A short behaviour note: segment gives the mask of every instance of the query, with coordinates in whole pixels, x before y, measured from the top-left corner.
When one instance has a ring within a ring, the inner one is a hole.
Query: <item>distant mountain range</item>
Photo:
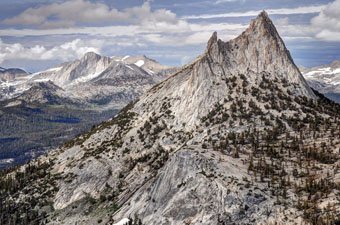
[[[340,103],[340,61],[338,60],[334,61],[330,64],[311,68],[300,68],[304,76],[307,80],[309,85],[314,89],[324,94],[325,96],[334,101]]]
[[[28,74],[24,71],[19,69],[4,69],[0,70],[0,86],[2,90],[1,100],[13,99],[16,97],[25,95],[29,89],[36,86],[35,83],[43,83],[50,82],[61,88],[53,93],[60,97],[67,98],[76,102],[80,101],[88,107],[104,108],[121,107],[134,99],[155,83],[163,79],[168,74],[175,70],[162,65],[155,61],[144,56],[106,57],[90,52],[84,55],[81,59],[59,65],[59,66],[40,72],[32,74]],[[34,100],[38,100],[39,96],[32,96]],[[47,89],[52,86],[45,86]]]
[[[165,78],[177,69],[165,66],[145,56],[107,57],[89,51],[81,59],[66,63],[38,73],[30,74],[20,69],[10,69],[0,68],[0,149],[1,154],[0,161],[0,169],[15,164],[24,162],[66,141],[94,125],[113,116],[124,106],[139,96],[158,82]]]

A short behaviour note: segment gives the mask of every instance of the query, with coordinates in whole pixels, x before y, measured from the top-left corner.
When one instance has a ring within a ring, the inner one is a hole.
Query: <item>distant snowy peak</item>
[[[312,70],[306,73],[305,74],[306,77],[311,77],[321,75],[331,75],[340,74],[340,68],[336,68],[334,69],[330,67],[326,67],[324,68],[318,68],[314,70]]]
[[[79,59],[59,65],[41,72],[30,74],[25,73],[26,76],[19,77],[15,76],[3,76],[4,72],[0,72],[0,87],[2,91],[0,98],[1,100],[14,98],[23,95],[33,96],[32,92],[25,92],[38,83],[50,82],[62,89],[57,92],[58,95],[65,96],[96,104],[104,105],[113,103],[120,106],[130,101],[175,71],[171,68],[164,66],[157,62],[145,56],[136,56],[112,57],[102,56],[93,52],[89,52]],[[37,100],[39,96],[46,100],[45,95],[40,94],[33,98]],[[49,89],[47,85],[44,90]]]
[[[329,98],[337,102],[340,102],[340,61],[336,60],[338,61],[334,61],[330,64],[311,68],[300,68],[305,78],[308,82],[309,85],[314,89],[322,93]]]
[[[111,61],[110,57],[101,56],[93,52],[88,52],[83,57],[78,60],[62,64],[62,65],[40,72],[34,74],[30,80],[30,82],[49,80],[61,87],[66,87],[64,86],[70,85],[75,82],[77,83],[83,80],[87,81],[93,74],[97,74],[103,71],[110,65]]]
[[[302,69],[303,74],[307,80],[315,80],[331,85],[339,85],[340,83],[340,61],[335,61],[330,64],[317,67],[309,68],[305,69],[307,68]]]
[[[112,59],[117,62],[122,62],[128,64],[133,64],[143,69],[148,73],[151,75],[154,75],[160,73],[161,71],[171,69],[171,67],[167,66],[161,64],[155,60],[148,57],[144,55],[138,56],[133,56],[127,55],[123,57],[119,56],[113,56]]]
[[[53,82],[57,85],[61,87],[72,86],[82,83],[88,82],[96,78],[107,69],[117,65],[124,64],[128,69],[134,70],[132,66],[137,66],[144,70],[147,74],[153,75],[162,71],[169,68],[160,64],[154,60],[150,59],[145,56],[128,56],[120,57],[116,56],[112,57],[108,57],[99,55],[93,52],[89,52],[84,55],[81,59],[66,63],[54,68],[49,69],[45,71],[34,74],[31,79],[32,82],[37,81],[49,80]]]

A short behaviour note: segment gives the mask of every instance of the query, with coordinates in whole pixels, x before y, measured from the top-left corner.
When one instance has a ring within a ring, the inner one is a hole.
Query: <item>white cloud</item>
[[[96,27],[62,28],[46,29],[42,30],[34,29],[4,29],[0,30],[0,36],[13,36],[20,37],[29,36],[62,35],[70,35],[74,34],[83,35],[90,35],[94,36],[98,35],[105,36],[116,36],[120,35],[131,36],[141,32],[138,30],[140,26],[131,25],[126,26],[114,26]]]
[[[105,27],[92,27],[57,29],[40,30],[28,29],[21,29],[0,30],[0,36],[15,36],[19,37],[32,36],[36,36],[67,35],[82,35],[91,36],[94,38],[109,38],[113,41],[117,41],[118,37],[120,40],[123,36],[126,41],[125,44],[121,42],[120,46],[143,45],[147,42],[162,45],[162,46],[169,45],[177,46],[201,44],[202,43],[206,43],[208,39],[214,31],[218,31],[225,41],[241,33],[248,25],[226,23],[204,24],[181,23],[177,27],[159,23],[153,23],[155,24],[144,25],[111,26]]]
[[[285,18],[281,18],[275,21],[275,24],[280,26],[284,26],[289,25],[289,18],[287,17],[283,17]]]
[[[104,22],[112,24],[116,22],[134,24],[155,24],[160,23],[165,24],[176,25],[180,22],[174,13],[169,10],[163,9],[159,9],[152,11],[149,0],[145,2],[140,6],[133,7],[122,10],[108,7],[106,4],[100,3],[93,3],[87,0],[69,0],[62,3],[56,3],[45,5],[35,8],[29,8],[20,14],[12,18],[9,18],[2,21],[3,24],[14,25],[34,26],[43,29],[59,28],[72,27],[80,24],[94,24],[99,25]]]
[[[340,42],[340,31],[333,31],[327,30],[323,30],[321,31],[316,34],[316,38],[323,40],[328,41]]]
[[[67,42],[55,47],[49,48],[40,45],[36,45],[31,47],[25,47],[21,44],[17,43],[11,44],[4,43],[0,38],[0,63],[2,63],[6,60],[18,60],[22,59],[29,60],[57,60],[66,61],[81,57],[87,52],[95,52],[100,53],[103,45],[103,41],[94,40],[88,41],[84,41],[80,39],[76,39],[70,42]]]
[[[316,37],[323,40],[332,41],[340,41],[340,0],[335,0],[334,2],[330,3],[320,12],[318,16],[314,17],[311,21],[311,26],[316,29],[318,29],[318,31],[316,35]]]
[[[268,14],[275,15],[283,15],[300,14],[304,14],[317,13],[322,11],[326,6],[327,5],[320,5],[318,6],[310,6],[293,8],[289,8],[271,9],[265,9]],[[244,17],[257,16],[263,10],[252,10],[254,11],[240,12],[232,12],[221,14],[205,14],[199,15],[185,16],[181,19],[209,19],[213,18],[234,17]]]
[[[0,29],[0,36],[14,36],[18,37],[31,36],[58,35],[70,35],[75,34],[79,35],[102,36],[106,37],[127,36],[134,36],[140,34],[146,34],[155,33],[174,34],[191,32],[208,31],[230,30],[231,31],[241,31],[247,27],[246,25],[238,24],[226,23],[204,24],[197,24],[191,23],[179,22],[179,25],[172,25],[161,23],[154,23],[146,25],[109,26],[101,27],[60,28],[40,30],[41,29]]]
[[[216,4],[220,4],[234,2],[242,2],[242,3],[246,1],[244,0],[218,0],[214,3]]]

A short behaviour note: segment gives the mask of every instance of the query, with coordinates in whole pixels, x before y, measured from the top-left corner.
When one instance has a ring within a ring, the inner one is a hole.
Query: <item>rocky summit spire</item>
[[[273,41],[277,42],[278,46],[278,47],[282,47],[282,51],[288,51],[285,46],[283,41],[280,36],[275,26],[272,21],[269,17],[267,13],[263,11],[256,17],[257,18],[252,20],[249,26],[244,33],[239,36],[241,37],[245,35],[251,35],[261,39],[274,39],[271,41]]]
[[[216,62],[228,68],[225,68],[233,74],[245,74],[254,73],[259,74],[264,72],[271,74],[271,78],[284,79],[296,85],[298,87],[294,91],[296,94],[303,95],[314,98],[315,96],[307,84],[293,60],[289,52],[274,25],[267,13],[263,11],[253,20],[251,22],[248,28],[240,35],[234,39],[227,42],[217,41],[217,35],[215,32],[208,43],[207,52],[212,61]]]
[[[316,98],[314,94],[302,76],[299,70],[294,63],[289,53],[272,22],[269,18],[266,12],[262,12],[240,36],[227,42],[221,41],[215,31],[209,40],[207,46],[205,53],[191,64],[185,67],[176,74],[149,91],[149,97],[143,99],[136,104],[136,109],[140,109],[147,114],[144,105],[152,104],[152,108],[159,108],[163,103],[159,99],[167,98],[180,99],[173,105],[176,105],[176,115],[174,123],[178,125],[182,129],[181,124],[186,124],[185,128],[190,129],[196,125],[201,117],[205,115],[213,107],[215,103],[234,93],[226,81],[234,79],[242,75],[254,88],[258,88],[264,77],[274,83],[283,87],[278,90],[295,96],[303,96],[314,99]]]
[[[210,38],[207,45],[207,49],[209,50],[212,46],[212,45],[218,41],[217,34],[216,30]]]

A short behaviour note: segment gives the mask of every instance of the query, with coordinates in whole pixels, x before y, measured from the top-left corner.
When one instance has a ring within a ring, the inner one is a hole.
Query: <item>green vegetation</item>
[[[23,170],[19,171],[12,170],[2,171],[0,175],[0,225],[12,225],[20,224],[24,225],[33,224],[37,224],[46,220],[47,213],[53,211],[52,203],[53,195],[59,190],[56,181],[57,177],[51,175],[49,171],[52,165],[52,162],[45,163],[29,164]],[[20,202],[13,200],[21,197]]]

